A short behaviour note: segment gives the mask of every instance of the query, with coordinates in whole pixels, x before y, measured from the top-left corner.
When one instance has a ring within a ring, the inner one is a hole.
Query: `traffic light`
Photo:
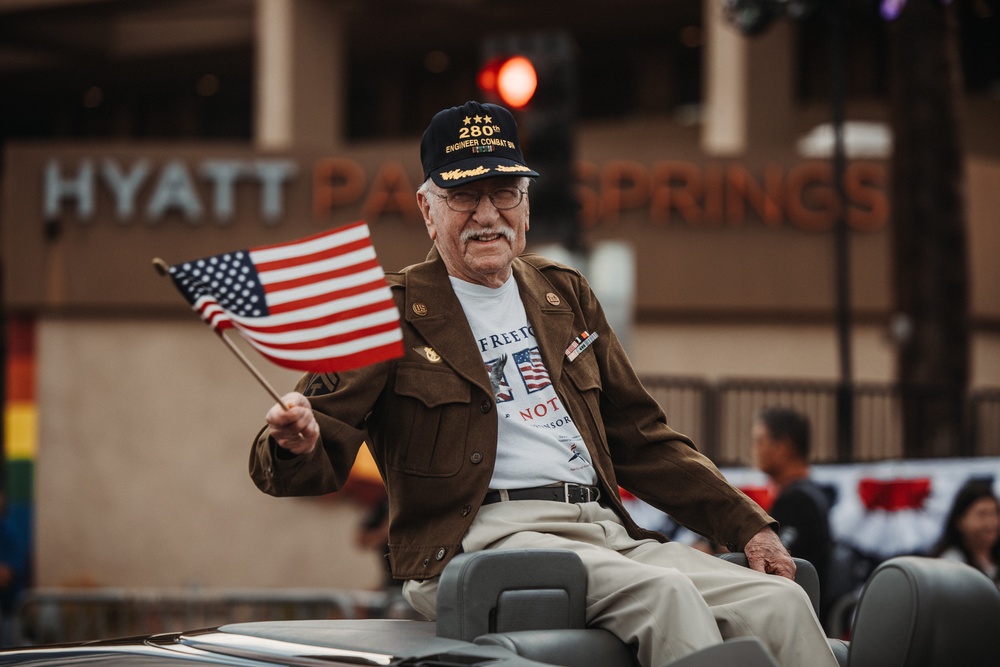
[[[572,250],[578,249],[580,242],[578,219],[579,209],[574,184],[576,94],[575,47],[566,33],[519,33],[494,37],[484,42],[477,83],[485,101],[500,104],[512,110],[518,122],[520,139],[527,164],[540,174],[530,189],[531,240],[558,243]]]
[[[530,101],[536,91],[538,82],[537,73],[531,60],[523,56],[515,56],[494,58],[482,67],[479,74],[478,83],[481,90],[496,94],[500,101],[507,107],[513,110],[524,108]]]

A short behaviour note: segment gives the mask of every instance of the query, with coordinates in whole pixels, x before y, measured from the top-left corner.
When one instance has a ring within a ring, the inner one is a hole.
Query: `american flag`
[[[526,389],[530,393],[543,389],[551,384],[547,371],[543,363],[538,347],[532,347],[514,353],[513,358],[523,379]]]
[[[173,282],[203,320],[221,335],[226,329],[235,328],[262,355],[280,366],[304,371],[329,372],[348,370],[403,355],[399,315],[370,239],[368,225],[358,222],[289,243],[235,251],[171,266],[168,270]]]

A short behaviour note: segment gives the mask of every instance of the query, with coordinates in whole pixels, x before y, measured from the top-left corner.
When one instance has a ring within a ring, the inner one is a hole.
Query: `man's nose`
[[[496,219],[499,215],[499,209],[496,208],[487,193],[482,193],[476,208],[474,212],[478,220],[485,217],[489,219]]]

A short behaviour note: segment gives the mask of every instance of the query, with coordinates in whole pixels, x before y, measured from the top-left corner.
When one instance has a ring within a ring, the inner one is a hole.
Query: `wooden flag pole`
[[[289,410],[289,406],[285,404],[280,395],[270,383],[236,345],[224,332],[220,336],[226,344],[243,364],[254,376],[257,380],[265,389],[286,411]]]
[[[268,381],[245,355],[225,333],[220,333],[220,337],[241,362],[251,373],[264,388],[286,411],[289,410],[289,406],[285,404],[280,395]],[[160,275],[164,277],[169,276],[169,267],[161,258],[154,258],[152,262],[155,268]]]

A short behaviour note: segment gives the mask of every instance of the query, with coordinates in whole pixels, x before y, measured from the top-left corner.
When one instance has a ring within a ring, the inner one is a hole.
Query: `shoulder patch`
[[[317,374],[312,376],[303,394],[308,397],[320,396],[333,393],[339,385],[340,381],[339,374],[335,373],[325,373],[323,374]]]

